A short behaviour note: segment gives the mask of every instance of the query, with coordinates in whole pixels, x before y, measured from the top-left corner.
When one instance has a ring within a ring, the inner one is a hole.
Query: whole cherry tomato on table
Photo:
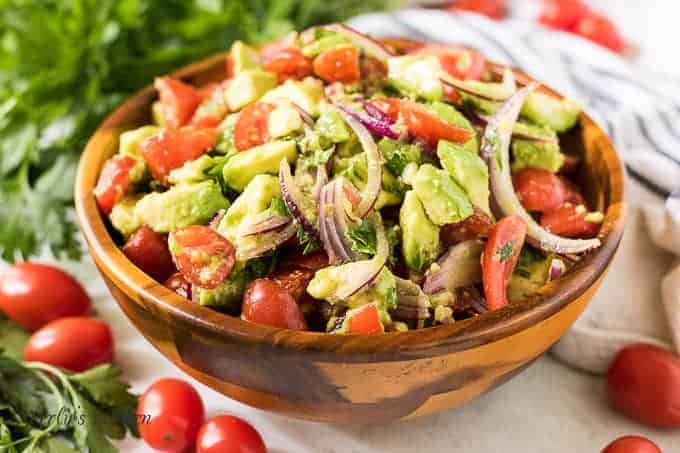
[[[250,284],[244,295],[242,305],[242,316],[244,320],[276,327],[297,330],[307,330],[307,323],[297,303],[291,294],[274,281],[266,278],[259,278]]]
[[[579,21],[588,11],[588,6],[581,0],[543,0],[541,12],[538,21],[542,24],[551,28],[567,31],[573,30],[576,25]]]
[[[82,316],[90,310],[91,300],[81,285],[70,275],[52,266],[35,263],[24,262],[10,266],[0,273],[0,310],[8,317],[28,330],[33,331],[58,318],[69,316]]]
[[[78,372],[86,370],[100,364],[111,362],[113,358],[113,337],[109,326],[104,322],[94,318],[84,317],[66,317],[52,321],[37,331],[31,336],[24,349],[24,360],[41,362]]]
[[[648,439],[640,436],[623,436],[614,441],[602,450],[602,453],[662,453],[661,449],[654,443]]]
[[[192,86],[171,77],[160,77],[155,79],[154,86],[158,90],[164,120],[168,128],[178,128],[188,123],[197,108],[203,100],[199,91]]]
[[[249,423],[237,417],[228,415],[219,415],[207,421],[201,428],[198,435],[196,443],[196,453],[266,453],[267,449],[261,436]]]
[[[463,11],[472,12],[484,15],[495,20],[502,20],[506,15],[506,0],[456,0],[448,9],[452,11]]]
[[[128,240],[122,248],[123,253],[138,267],[157,281],[162,282],[172,275],[176,270],[175,266],[168,248],[167,237],[157,233],[147,226],[141,226]]]
[[[578,22],[575,27],[575,33],[595,43],[608,48],[614,52],[621,53],[626,49],[627,44],[616,26],[610,19],[599,13],[592,11],[588,11]]]
[[[138,162],[135,159],[129,156],[118,155],[113,157],[104,163],[96,186],[93,191],[96,201],[101,212],[105,214],[109,214],[116,202],[126,194],[130,188],[131,184],[131,172]]]

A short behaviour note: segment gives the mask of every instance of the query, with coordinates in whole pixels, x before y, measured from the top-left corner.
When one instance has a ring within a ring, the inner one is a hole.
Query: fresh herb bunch
[[[73,185],[77,159],[88,138],[106,114],[131,93],[152,81],[153,77],[213,53],[227,49],[235,39],[262,42],[314,24],[339,21],[357,13],[394,6],[397,0],[138,0],[0,0],[0,253],[5,260],[11,261],[41,252],[47,246],[56,257],[78,258],[81,252],[71,211]]]

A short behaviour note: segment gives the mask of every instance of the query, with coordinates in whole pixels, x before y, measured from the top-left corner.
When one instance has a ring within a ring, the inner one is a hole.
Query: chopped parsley
[[[375,255],[377,252],[377,240],[375,226],[369,219],[364,219],[357,225],[349,229],[347,234],[352,250],[359,253],[364,253],[370,255]]]
[[[514,251],[514,246],[511,242],[507,242],[498,252],[499,260],[502,263],[506,261],[511,258],[515,250]]]
[[[314,236],[310,234],[302,228],[302,226],[298,225],[297,234],[297,238],[299,243],[302,248],[303,255],[305,255],[320,250],[321,246]]]

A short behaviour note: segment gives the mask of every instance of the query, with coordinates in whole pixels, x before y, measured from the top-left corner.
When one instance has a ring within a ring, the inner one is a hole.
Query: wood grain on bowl
[[[367,336],[288,331],[249,323],[196,304],[179,296],[153,280],[132,264],[117,247],[98,211],[92,192],[104,161],[116,151],[120,132],[148,122],[150,105],[155,98],[155,91],[149,86],[131,98],[105,120],[87,145],[80,162],[76,184],[76,204],[79,220],[91,254],[112,294],[126,315],[146,338],[184,371],[224,394],[250,405],[306,419],[331,422],[376,423],[417,416],[459,405],[501,384],[524,368],[557,341],[581,313],[597,289],[618,246],[624,227],[623,170],[617,154],[605,133],[585,114],[581,114],[581,126],[569,137],[570,151],[581,155],[585,162],[580,177],[592,207],[606,213],[600,236],[603,246],[580,262],[564,277],[545,286],[535,297],[488,314],[449,325],[413,331]],[[219,55],[180,70],[176,75],[198,85],[223,78],[225,55]],[[389,39],[388,44],[401,49],[418,43]],[[517,70],[521,81],[529,77]]]

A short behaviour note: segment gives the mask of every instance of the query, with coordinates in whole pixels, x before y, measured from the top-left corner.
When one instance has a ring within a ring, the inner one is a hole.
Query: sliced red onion
[[[397,139],[399,135],[391,126],[392,122],[388,122],[376,117],[362,113],[355,109],[345,104],[336,103],[336,105],[342,110],[357,120],[372,133],[381,137],[385,137],[393,139]]]
[[[223,218],[226,214],[226,210],[224,209],[220,209],[215,213],[211,219],[208,224],[209,227],[213,229],[217,229],[218,226]]]
[[[355,212],[359,217],[363,218],[367,216],[374,206],[380,194],[382,182],[382,172],[383,162],[382,157],[373,138],[368,130],[358,121],[351,115],[341,109],[337,109],[339,113],[356,134],[363,149],[366,155],[367,167],[367,180],[365,188],[361,195],[361,200]]]
[[[346,37],[354,44],[362,49],[366,54],[375,58],[385,63],[389,57],[395,56],[386,47],[379,42],[343,24],[330,24],[323,27],[324,29],[333,31]]]
[[[474,85],[475,82],[465,81],[446,75],[441,78],[441,82],[463,93],[477,97],[484,100],[495,102],[502,102],[509,98],[516,90],[516,83],[513,71],[507,68],[504,72],[502,81],[498,84],[499,94],[491,94],[480,91],[479,88]]]
[[[268,233],[264,233],[252,238],[252,244],[250,241],[244,246],[237,247],[236,257],[240,261],[245,261],[266,255],[274,250],[292,238],[296,233],[297,227],[293,222],[289,222],[285,227],[272,231]]]
[[[557,143],[558,139],[555,137],[547,137],[529,133],[530,132],[517,130],[517,126],[513,127],[512,138],[517,139],[537,142],[548,143]],[[491,117],[478,112],[472,113],[474,122],[483,126],[486,127],[490,121]]]
[[[318,230],[315,225],[315,219],[309,218],[308,213],[315,209],[314,202],[303,194],[297,185],[292,175],[287,159],[283,158],[280,163],[279,174],[279,178],[283,199],[289,211],[296,221],[301,225],[304,230],[315,238],[320,239]]]
[[[527,239],[529,243],[542,250],[562,254],[586,252],[600,246],[601,242],[597,239],[568,239],[553,234],[542,228],[522,206],[515,192],[510,171],[509,148],[513,126],[529,93],[536,88],[537,84],[533,83],[528,86],[519,90],[503,104],[489,122],[482,137],[480,153],[489,166],[490,184],[493,203],[498,219],[509,215],[518,215],[527,223]]]
[[[312,195],[315,200],[317,200],[320,193],[322,187],[328,183],[328,172],[324,166],[318,166],[316,174],[315,183],[312,189]]]
[[[275,214],[273,215],[267,211],[263,211],[262,213],[258,214],[249,220],[246,224],[239,228],[239,236],[244,237],[253,236],[271,232],[277,230],[291,222],[292,219],[288,216]]]
[[[550,264],[549,274],[548,277],[548,281],[552,281],[557,279],[561,277],[567,270],[566,265],[562,260],[557,258],[553,258]]]
[[[396,278],[397,300],[397,307],[391,312],[396,318],[403,319],[423,320],[430,318],[430,310],[431,304],[429,298],[416,283],[406,279]]]
[[[366,111],[369,115],[381,121],[390,125],[396,121],[382,110],[370,101],[366,100],[363,103],[363,104]]]
[[[430,268],[426,274],[426,278],[423,287],[424,292],[428,294],[435,294],[445,290],[454,291],[456,288],[468,286],[480,282],[482,277],[482,273],[480,261],[481,256],[484,250],[484,243],[473,239],[459,243],[453,246],[438,260],[436,265]]]
[[[352,252],[350,248],[346,246],[338,230],[336,222],[335,195],[334,181],[323,187],[320,193],[318,207],[318,219],[319,231],[322,244],[332,266],[350,260],[352,256]]]
[[[313,118],[309,113],[296,103],[294,102],[290,102],[293,106],[298,112],[299,113],[302,120],[306,125],[312,127],[315,123]]]

